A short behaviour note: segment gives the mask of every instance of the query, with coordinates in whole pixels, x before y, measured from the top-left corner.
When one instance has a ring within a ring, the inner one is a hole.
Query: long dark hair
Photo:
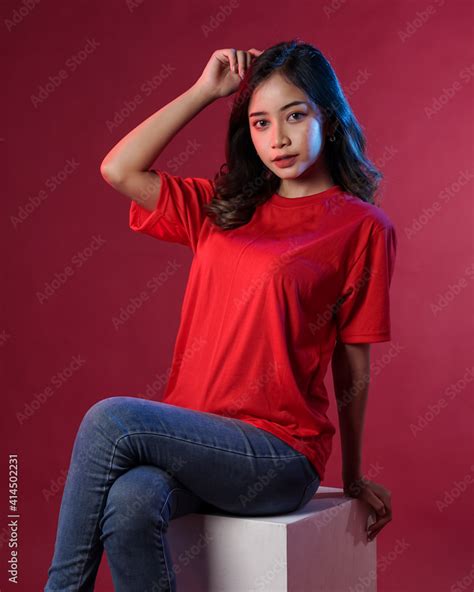
[[[325,142],[324,151],[328,169],[335,183],[346,191],[369,203],[374,203],[374,194],[383,175],[365,155],[366,140],[343,92],[332,66],[319,49],[296,38],[270,47],[253,60],[244,77],[235,96],[230,116],[226,142],[226,160],[214,178],[216,194],[205,207],[205,212],[217,226],[225,230],[239,227],[250,221],[257,206],[265,202],[280,186],[280,178],[264,165],[254,147],[250,132],[248,116],[248,106],[253,92],[258,85],[276,72],[284,76],[289,82],[302,89],[306,94],[323,112],[329,120],[329,125],[337,123],[334,133],[335,141]]]

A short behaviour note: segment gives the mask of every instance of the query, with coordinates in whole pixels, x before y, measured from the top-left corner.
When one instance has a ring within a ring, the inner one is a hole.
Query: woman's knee
[[[119,408],[130,401],[134,397],[122,396],[110,396],[99,400],[90,406],[84,415],[84,419],[96,419],[104,414],[107,414],[114,410]]]
[[[76,434],[73,452],[73,458],[76,464],[92,463],[103,457],[104,453],[108,450],[110,443],[115,442],[122,432],[122,423],[116,419],[120,417],[120,408],[128,403],[124,400],[128,397],[109,397],[98,401],[91,406],[83,416]]]
[[[140,465],[128,470],[116,479],[109,490],[102,519],[101,527],[110,531],[116,529],[133,532],[140,531],[146,528],[155,528],[162,520],[162,510],[169,494],[169,488],[165,479],[160,479],[160,475],[156,475],[158,468],[147,465]]]
[[[130,399],[134,399],[132,397],[122,396],[111,396],[99,400],[90,406],[82,418],[79,429],[83,431],[87,429],[94,428],[105,425],[110,425],[111,421],[120,416],[120,411],[130,405]]]

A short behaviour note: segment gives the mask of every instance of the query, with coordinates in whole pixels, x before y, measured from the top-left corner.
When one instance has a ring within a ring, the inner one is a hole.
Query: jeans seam
[[[298,453],[290,455],[258,455],[248,454],[229,449],[227,449],[195,441],[164,433],[154,432],[147,432],[139,431],[137,432],[130,432],[119,437],[116,443],[116,446],[120,440],[129,436],[138,435],[148,435],[164,437],[182,441],[187,443],[194,444],[209,448],[252,458],[261,459],[265,458],[274,459],[281,459],[306,458],[305,454]]]
[[[208,445],[203,443],[191,441],[185,438],[155,432],[139,431],[125,434],[119,437],[114,444],[113,452],[110,459],[106,482],[102,493],[101,504],[105,496],[106,489],[109,479],[117,447],[121,439],[129,436],[142,434],[165,437],[203,446],[209,448],[243,456],[256,458],[260,459],[264,458],[277,459],[299,459],[305,455],[298,453],[291,455],[281,456],[269,455],[257,456],[226,449],[215,446]],[[88,546],[88,552],[82,567],[78,580],[78,586],[80,587],[85,567],[90,556],[91,545],[94,535],[94,531],[93,531],[90,538]],[[98,513],[100,515],[100,503]],[[169,579],[168,567],[167,569]]]
[[[104,489],[102,492],[102,496],[100,501],[98,513],[98,517],[100,517],[100,507],[105,497],[107,484],[108,484],[113,462],[115,455],[118,443],[121,437],[114,443],[113,451],[110,459],[108,471]],[[87,554],[86,559],[83,563],[79,578],[78,585],[78,591],[80,588],[81,582],[84,572],[85,567],[89,559],[91,550],[92,548],[91,544],[94,536],[94,530],[91,536],[87,547],[88,551]]]
[[[167,573],[169,587],[171,591],[171,579],[168,567],[166,560],[166,554],[164,550],[163,536],[162,532],[163,526],[163,510],[169,498],[173,492],[182,489],[181,487],[176,487],[171,490],[168,494],[162,507],[160,514],[161,521],[160,524],[160,539],[162,547],[162,551],[161,552],[164,559],[165,566]]]

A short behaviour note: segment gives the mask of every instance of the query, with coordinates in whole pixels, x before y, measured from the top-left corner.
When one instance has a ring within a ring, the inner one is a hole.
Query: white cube
[[[376,541],[368,542],[366,532],[369,513],[369,506],[362,501],[344,496],[342,489],[320,486],[314,497],[303,509],[288,514],[262,517],[244,517],[223,513],[189,514],[170,521],[167,534],[167,538],[176,574],[177,592],[359,592],[376,592]]]

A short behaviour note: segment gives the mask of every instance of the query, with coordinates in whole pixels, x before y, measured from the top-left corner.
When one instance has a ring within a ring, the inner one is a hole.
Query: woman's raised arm
[[[248,51],[229,49],[222,49],[214,52],[199,79],[185,92],[153,114],[131,131],[114,146],[101,163],[100,171],[104,179],[121,193],[128,196],[150,211],[155,210],[160,190],[160,177],[148,169],[176,134],[203,109],[217,98],[229,95],[237,89],[241,81],[239,75],[243,75],[252,58],[262,52],[254,49]]]
[[[149,117],[130,132],[114,146],[101,163],[100,171],[104,179],[113,187],[121,193],[128,196],[147,209],[152,211],[156,206],[160,190],[160,180],[158,175],[148,170],[152,164],[176,134],[198,113],[206,106],[214,100],[213,96],[197,82],[193,86]]]

